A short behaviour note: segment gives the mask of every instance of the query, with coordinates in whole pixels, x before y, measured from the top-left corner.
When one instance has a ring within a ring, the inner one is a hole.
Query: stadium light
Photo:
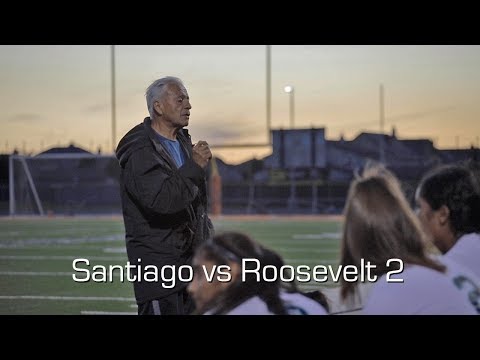
[[[290,110],[289,108],[290,116],[290,128],[293,129],[294,127],[294,87],[290,85],[288,85],[284,87],[284,90],[285,92],[290,94]]]

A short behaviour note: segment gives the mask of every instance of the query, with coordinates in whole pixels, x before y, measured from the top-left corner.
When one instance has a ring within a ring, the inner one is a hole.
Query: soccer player
[[[394,175],[384,168],[376,166],[367,168],[362,175],[351,183],[344,212],[345,220],[342,239],[341,264],[359,266],[362,259],[375,265],[374,273],[380,278],[372,284],[363,307],[363,314],[476,314],[475,306],[470,301],[467,294],[463,293],[446,272],[446,266],[429,255],[426,248],[427,240],[421,228],[420,222],[411,209],[401,189],[400,184]],[[344,299],[355,292],[358,284],[354,282],[348,282],[341,278],[341,298]]]
[[[480,278],[480,189],[477,181],[469,170],[457,165],[449,165],[440,167],[425,175],[418,187],[416,193],[417,213],[425,229],[431,236],[435,244],[444,256],[468,268]]]
[[[202,244],[197,250],[193,260],[194,278],[187,288],[196,303],[196,313],[202,314],[251,315],[266,315],[311,314],[322,315],[327,314],[327,310],[318,302],[300,293],[294,289],[286,290],[278,278],[274,281],[268,281],[264,279],[275,279],[275,270],[284,264],[280,256],[271,250],[265,248],[245,234],[233,232],[216,235],[210,240]],[[260,276],[253,272],[247,271],[256,269],[258,264],[254,261],[245,262],[245,268],[241,268],[243,259],[258,259]]]

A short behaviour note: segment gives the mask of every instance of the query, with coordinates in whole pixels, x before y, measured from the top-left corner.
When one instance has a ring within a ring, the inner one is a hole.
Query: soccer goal
[[[42,154],[35,156],[11,155],[9,159],[9,209],[10,215],[41,215],[114,214],[121,213],[121,204],[119,186],[119,165],[115,157],[111,156],[88,154]]]

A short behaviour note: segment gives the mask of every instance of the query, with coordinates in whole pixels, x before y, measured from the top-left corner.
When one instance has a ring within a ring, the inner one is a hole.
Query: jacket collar
[[[146,117],[144,120],[144,127],[147,134],[155,149],[164,159],[169,165],[173,170],[178,168],[175,162],[169,153],[162,145],[158,140],[155,131],[152,127],[152,121],[150,117]],[[181,129],[177,134],[177,139],[183,148],[188,159],[192,157],[191,143],[190,136],[187,129]]]

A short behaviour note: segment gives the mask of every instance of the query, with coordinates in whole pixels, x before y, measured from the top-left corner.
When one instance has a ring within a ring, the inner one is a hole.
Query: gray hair
[[[156,80],[147,88],[145,96],[146,96],[147,106],[151,119],[154,115],[154,110],[153,105],[154,101],[159,100],[164,95],[165,89],[165,85],[173,83],[178,85],[184,88],[183,82],[179,78],[171,76],[167,76],[160,79]]]

